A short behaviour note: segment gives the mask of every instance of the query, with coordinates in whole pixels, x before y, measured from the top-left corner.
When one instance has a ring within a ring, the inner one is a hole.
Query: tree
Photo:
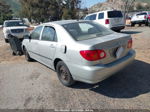
[[[12,10],[11,10],[9,5],[6,5],[6,3],[1,1],[0,2],[0,24],[4,24],[2,23],[6,20],[12,19]]]
[[[22,17],[26,17],[29,18],[30,21],[33,20],[39,23],[40,22],[44,22],[56,20],[65,19],[76,19],[77,17],[77,5],[79,4],[78,0],[20,0],[20,2],[22,6],[22,12],[21,10]]]
[[[135,1],[136,0],[122,0],[123,4],[122,7],[123,5],[124,16],[126,19],[126,16],[130,10],[133,10],[133,8],[135,4],[134,5]]]

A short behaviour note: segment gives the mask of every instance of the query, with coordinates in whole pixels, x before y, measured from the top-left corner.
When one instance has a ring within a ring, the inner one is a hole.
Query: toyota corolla
[[[134,60],[135,56],[135,52],[132,48],[132,39],[130,35],[118,33],[112,31],[100,25],[90,21],[85,21],[67,20],[65,21],[59,21],[42,24],[35,28],[33,32],[29,35],[24,37],[22,45],[23,50],[27,61],[31,61],[32,59],[36,60],[41,63],[56,71],[59,79],[62,84],[66,86],[74,85],[75,81],[79,81],[88,83],[92,84],[97,83],[101,81],[114,74],[128,65]]]

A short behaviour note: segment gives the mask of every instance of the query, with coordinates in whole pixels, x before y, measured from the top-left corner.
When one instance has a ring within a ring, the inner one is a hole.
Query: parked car
[[[120,31],[125,28],[125,20],[121,11],[115,10],[108,10],[106,11],[102,11],[90,14],[88,14],[85,18],[85,20],[91,20],[96,22],[106,27],[115,31],[121,32]]]
[[[146,18],[150,13],[150,12],[146,11],[144,12],[140,12],[133,15],[131,19],[131,26],[135,26],[135,24],[139,24],[140,27],[143,23],[144,24],[147,25],[148,23],[147,22],[147,18]]]
[[[24,35],[27,35],[29,33],[27,29],[28,27],[28,26],[24,24],[21,20],[6,20],[5,22],[4,20],[3,30],[5,42],[8,43],[9,41],[9,36],[10,34],[18,38],[21,38],[22,39]]]
[[[147,19],[147,23],[149,27],[150,25],[150,14],[146,16],[148,17],[146,17]]]
[[[133,61],[135,57],[135,52],[132,48],[132,39],[130,35],[117,33],[113,31],[108,29],[103,26],[91,21],[83,21],[67,20],[65,21],[58,21],[54,22],[46,23],[35,28],[35,29],[29,36],[25,36],[22,44],[22,48],[24,52],[26,60],[30,61],[33,59],[38,61],[49,67],[57,72],[59,80],[63,85],[68,86],[73,85],[75,81],[79,81],[93,84],[99,82],[103,80],[122,69]]]

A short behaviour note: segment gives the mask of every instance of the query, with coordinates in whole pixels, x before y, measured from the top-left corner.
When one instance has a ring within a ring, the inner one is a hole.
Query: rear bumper
[[[135,56],[135,51],[133,50],[131,51],[124,57],[116,61],[105,65],[101,65],[89,66],[71,65],[73,64],[69,65],[68,66],[68,67],[72,75],[75,80],[88,83],[92,84],[97,83],[103,80],[119,71],[128,65],[134,60]]]
[[[125,28],[125,26],[118,26],[116,27],[111,27],[112,30],[116,31],[121,30]]]

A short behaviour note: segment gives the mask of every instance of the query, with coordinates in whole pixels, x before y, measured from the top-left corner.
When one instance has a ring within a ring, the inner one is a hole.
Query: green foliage
[[[6,3],[2,1],[0,1],[0,24],[4,24],[2,23],[6,20],[12,19],[12,10],[10,10],[10,6],[8,5],[6,5]]]
[[[21,4],[20,4],[19,0],[0,0],[1,1],[5,2],[8,6],[9,5],[13,12],[14,17],[15,16],[19,16],[19,12],[21,8]]]
[[[22,14],[22,17],[26,17],[30,19],[28,20],[33,20],[39,23],[40,22],[45,22],[54,20],[67,19],[73,19],[77,18],[77,6],[79,2],[78,1],[80,0],[20,0],[21,6],[22,4],[22,9],[20,14]]]

